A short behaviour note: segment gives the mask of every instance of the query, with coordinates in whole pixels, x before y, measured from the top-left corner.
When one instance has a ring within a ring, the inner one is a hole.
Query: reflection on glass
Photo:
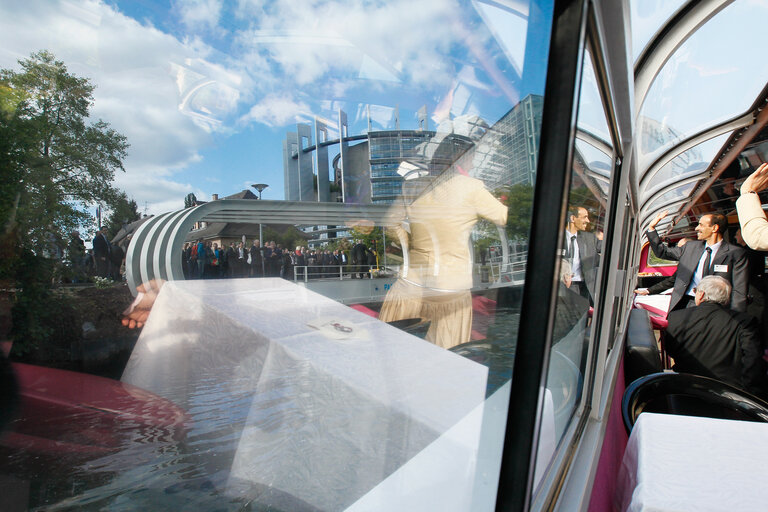
[[[507,219],[507,207],[492,195],[480,180],[470,177],[464,167],[472,162],[471,153],[442,174],[410,204],[406,206],[400,229],[396,236],[406,244],[409,256],[408,266],[388,293],[381,308],[380,319],[389,322],[413,318],[430,324],[425,339],[442,347],[449,348],[470,341],[472,326],[472,297],[470,291],[473,285],[472,272],[473,268],[469,245],[472,229],[481,217],[503,227]]]
[[[131,229],[127,277],[136,282],[172,275],[158,291],[156,282],[138,301],[146,323],[121,379],[140,397],[156,395],[173,403],[190,419],[180,440],[126,420],[127,436],[109,438],[108,454],[88,452],[91,433],[108,430],[67,412],[56,423],[76,426],[72,440],[78,449],[57,458],[56,471],[49,471],[33,450],[17,449],[14,460],[0,460],[0,476],[24,480],[28,508],[342,510],[356,505],[361,509],[492,509],[499,457],[479,458],[480,451],[500,456],[503,440],[485,434],[504,430],[523,287],[541,128],[552,5],[551,1],[328,2],[134,2],[118,0],[107,2],[5,2],[0,5],[1,68],[18,68],[15,59],[46,47],[94,87],[92,114],[126,137],[130,150],[114,183],[152,217]],[[77,227],[87,241],[93,239],[96,205],[90,198],[82,203],[84,226],[65,218],[35,229],[53,249]],[[586,190],[604,190],[603,168],[583,172]],[[114,421],[111,402],[98,419]],[[584,169],[597,161],[585,148]],[[605,128],[591,122],[591,132],[603,136]],[[40,427],[41,438],[59,431]],[[171,274],[181,263],[187,273]]]
[[[684,152],[673,159],[659,169],[649,182],[645,190],[650,190],[668,180],[677,180],[703,172],[709,165],[718,150],[720,149],[731,134],[727,133],[708,140]]]
[[[648,205],[645,211],[651,212],[678,199],[681,199],[689,195],[694,189],[698,182],[694,181],[680,186],[662,194]]]
[[[630,5],[633,61],[636,61],[645,46],[666,20],[684,4],[685,0],[631,0]]]
[[[614,159],[610,134],[590,54],[588,50],[585,55],[579,106],[578,130],[575,142],[568,210],[565,220],[558,286],[550,361],[547,377],[544,411],[542,420],[540,458],[537,462],[536,478],[541,479],[550,455],[554,453],[579,403],[582,393],[590,336],[592,308],[599,306],[598,279],[602,253],[603,228]]]
[[[764,42],[760,20],[768,18],[768,6],[763,2],[742,1],[732,3],[692,35],[672,56],[666,63],[653,83],[642,107],[638,132],[640,136],[639,153],[641,168],[650,165],[653,156],[669,148],[674,144],[717,123],[725,121],[736,114],[745,112],[768,81],[768,64],[762,57]]]

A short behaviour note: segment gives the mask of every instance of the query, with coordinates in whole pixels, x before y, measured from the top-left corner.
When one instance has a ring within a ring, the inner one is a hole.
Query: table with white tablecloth
[[[219,478],[213,484],[254,504],[290,508],[282,499],[289,495],[313,508],[336,511],[348,507],[437,440],[448,440],[442,453],[441,495],[451,496],[453,503],[472,500],[473,481],[466,476],[474,473],[482,423],[488,368],[283,279],[233,279],[167,282],[161,290],[122,379],[171,400],[188,411],[192,418],[190,440],[214,439],[215,450],[198,453],[201,466]],[[461,436],[447,435],[460,427]],[[196,449],[191,441],[187,449]]]
[[[768,423],[763,423],[666,414],[641,413],[631,433],[624,456],[618,482],[615,509],[623,511],[763,511],[768,510],[768,473],[764,470],[768,456]]]

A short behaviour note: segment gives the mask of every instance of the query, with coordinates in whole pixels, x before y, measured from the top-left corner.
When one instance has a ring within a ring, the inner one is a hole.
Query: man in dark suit
[[[353,267],[352,278],[362,278],[365,276],[364,271],[367,260],[366,254],[367,248],[362,242],[361,240],[356,240],[356,242],[352,249],[352,263]]]
[[[262,253],[259,239],[252,241],[252,245],[249,251],[251,263],[250,264],[250,277],[263,277]]]
[[[92,240],[93,248],[93,256],[97,275],[101,277],[107,277],[110,272],[110,262],[109,258],[110,254],[110,244],[106,237],[107,229],[102,225]]]
[[[748,315],[728,309],[731,286],[723,277],[710,275],[702,278],[696,288],[694,302],[696,306],[670,312],[668,316],[669,323],[665,337],[665,346],[669,354],[675,360],[674,371],[694,374],[717,379],[745,390],[757,396],[765,396],[765,374],[761,344],[755,320]]]
[[[597,270],[599,262],[600,242],[595,233],[586,231],[590,221],[588,212],[584,207],[573,206],[568,209],[568,224],[565,235],[566,259],[571,265],[571,288],[585,298],[589,299],[590,305],[594,303],[595,290],[597,278]]]
[[[745,251],[740,247],[730,244],[722,238],[727,229],[727,219],[719,214],[706,214],[701,217],[696,228],[698,241],[687,242],[683,247],[669,247],[661,243],[654,227],[669,213],[665,211],[656,216],[649,226],[647,235],[651,248],[656,256],[663,259],[679,261],[673,292],[670,301],[669,311],[693,306],[694,290],[703,276],[710,275],[717,275],[726,279],[732,287],[730,308],[744,313],[747,303],[748,271]]]

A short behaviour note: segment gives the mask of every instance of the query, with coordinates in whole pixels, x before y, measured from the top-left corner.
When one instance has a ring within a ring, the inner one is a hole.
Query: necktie
[[[569,246],[568,251],[568,259],[572,262],[575,255],[574,250],[576,235],[572,235],[570,238]]]
[[[711,257],[712,250],[710,247],[706,247],[706,251],[707,253],[706,257],[704,261],[704,266],[702,272],[702,276],[705,276],[710,275]]]

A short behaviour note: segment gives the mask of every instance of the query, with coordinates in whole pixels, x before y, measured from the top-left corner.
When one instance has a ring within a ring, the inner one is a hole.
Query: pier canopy
[[[224,199],[210,202],[197,206],[155,216],[144,223],[134,233],[126,255],[126,279],[130,289],[135,295],[137,286],[155,279],[184,280],[181,258],[181,251],[190,231],[197,222],[209,222],[314,225],[334,225],[352,227],[359,225],[371,225],[385,227],[398,227],[403,220],[402,206],[362,204],[250,200],[237,199],[229,200]]]

